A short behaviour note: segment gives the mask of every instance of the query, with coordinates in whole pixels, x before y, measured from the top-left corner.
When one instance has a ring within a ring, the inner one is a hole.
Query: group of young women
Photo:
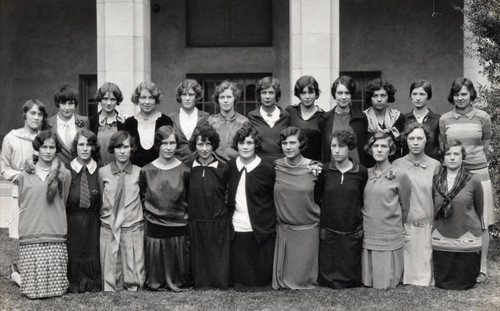
[[[18,268],[13,264],[12,278],[20,285],[22,293],[31,298],[58,296],[67,292],[136,290],[146,287],[151,290],[173,290],[261,286],[271,285],[275,289],[307,289],[322,285],[338,289],[364,285],[375,288],[395,288],[399,283],[465,290],[486,279],[487,226],[493,223],[493,196],[487,168],[487,155],[491,129],[489,116],[472,105],[477,93],[470,79],[460,78],[453,82],[448,99],[455,109],[441,117],[426,107],[433,94],[430,83],[424,80],[415,81],[410,88],[410,96],[415,108],[406,115],[387,105],[394,102],[395,87],[383,79],[371,80],[365,93],[370,107],[362,113],[352,105],[355,82],[347,75],[336,79],[330,91],[338,106],[326,113],[314,103],[321,94],[316,80],[312,76],[303,76],[296,82],[294,93],[301,102],[284,110],[277,105],[281,94],[279,81],[268,76],[257,84],[256,96],[260,106],[246,117],[234,111],[241,92],[235,83],[225,80],[216,87],[213,99],[220,111],[212,116],[195,108],[202,95],[202,88],[196,81],[188,79],[179,84],[176,91],[180,109],[166,116],[157,110],[163,96],[155,83],[143,82],[134,91],[131,101],[139,106],[139,113],[125,119],[116,109],[124,97],[116,84],[106,83],[97,90],[96,99],[103,109],[90,119],[76,114],[77,92],[68,85],[60,86],[53,99],[59,112],[48,120],[44,104],[38,100],[28,100],[23,107],[24,127],[10,132],[3,140],[1,166],[2,175],[13,183],[19,207],[18,226],[20,248]],[[440,150],[444,159],[441,165],[437,160]]]

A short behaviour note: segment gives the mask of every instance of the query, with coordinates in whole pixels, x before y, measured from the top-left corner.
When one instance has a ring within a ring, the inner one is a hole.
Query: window
[[[362,111],[370,107],[371,107],[371,103],[365,103],[365,93],[366,87],[369,81],[381,77],[381,71],[367,71],[365,72],[359,71],[352,72],[346,71],[340,73],[341,76],[345,75],[349,76],[355,80],[356,84],[356,88],[355,93],[352,97],[352,105],[356,108]]]
[[[79,101],[78,110],[81,115],[87,116],[91,116],[96,115],[98,111],[97,102],[95,101],[95,97],[97,90],[97,75],[79,75]]]
[[[272,0],[186,0],[187,40],[187,47],[220,47],[243,46],[272,46]]]
[[[218,113],[219,109],[218,105],[215,105],[212,99],[216,86],[225,80],[229,80],[235,82],[241,91],[240,99],[236,105],[235,110],[239,113],[246,116],[247,113],[257,108],[258,104],[255,95],[255,91],[259,80],[267,76],[272,76],[272,73],[242,73],[240,74],[188,74],[185,76],[189,79],[195,79],[202,87],[204,93],[202,100],[197,103],[197,108],[212,114]]]

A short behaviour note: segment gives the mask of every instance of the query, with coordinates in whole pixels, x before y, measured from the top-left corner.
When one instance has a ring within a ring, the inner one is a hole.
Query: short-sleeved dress
[[[102,287],[100,260],[99,234],[100,230],[100,216],[101,196],[98,184],[98,168],[96,162],[92,161],[84,172],[82,165],[75,159],[70,164],[70,170],[72,178],[68,198],[66,202],[66,212],[68,227],[68,280],[70,283],[69,292],[88,292],[100,291]],[[88,182],[88,187],[90,195],[90,207],[80,207],[82,174],[86,174]]]
[[[146,221],[145,240],[146,285],[151,289],[156,290],[163,288],[178,291],[192,285],[191,265],[190,259],[187,190],[189,179],[189,168],[182,163],[170,169],[159,169],[153,162],[143,167],[139,177],[140,194],[144,210],[144,217]]]
[[[319,234],[320,208],[314,201],[314,190],[317,178],[310,174],[308,168],[309,159],[305,159],[298,165],[294,167],[287,165],[284,158],[275,161],[276,179],[274,190],[274,198],[278,222],[275,249],[272,288],[277,289],[283,288],[290,289],[309,289],[317,286],[318,268]]]

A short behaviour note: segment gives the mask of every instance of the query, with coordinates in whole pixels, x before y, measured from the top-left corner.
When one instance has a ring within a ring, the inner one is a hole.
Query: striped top
[[[474,170],[487,167],[487,159],[483,147],[483,142],[491,139],[491,120],[489,114],[474,107],[471,111],[466,114],[461,114],[453,110],[442,115],[439,122],[440,134],[440,141],[443,143],[451,138],[461,141],[466,151],[466,157],[462,165],[469,170]]]

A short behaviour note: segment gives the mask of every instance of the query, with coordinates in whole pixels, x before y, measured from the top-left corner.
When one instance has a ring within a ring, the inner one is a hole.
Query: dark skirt
[[[480,270],[481,252],[450,252],[433,250],[434,270],[435,286],[442,289],[461,290],[465,290],[473,287],[476,283],[476,279],[479,274]]]
[[[321,228],[320,233],[319,260],[319,273],[318,280],[319,284],[331,287],[337,289],[356,287],[362,286],[361,276],[362,266],[361,267],[362,243],[362,231],[351,234],[344,234],[332,231],[325,228]]]
[[[275,241],[275,237],[271,237],[264,241],[259,246],[253,232],[235,232],[234,236],[231,242],[231,284],[240,284],[246,286],[266,286],[272,281],[273,264]]]
[[[192,286],[192,278],[190,258],[190,238],[188,226],[176,227],[165,227],[156,225],[146,222],[145,249],[146,283],[149,289],[156,290],[162,288],[174,291],[180,291],[184,288]]]
[[[68,281],[70,282],[69,291],[74,293],[90,291],[89,292],[101,291],[102,285],[100,259],[100,248],[99,243],[100,223],[99,214],[67,214],[68,228]]]
[[[211,287],[216,288],[227,289],[229,282],[230,228],[228,219],[213,221],[198,221],[194,220],[190,222],[191,236],[191,251],[192,265],[194,280],[194,287],[198,289]]]
[[[67,252],[66,243],[37,243],[39,244],[20,245],[19,254],[19,271],[21,279],[21,293],[30,298],[41,298],[59,296],[65,294],[68,287],[67,272]]]

